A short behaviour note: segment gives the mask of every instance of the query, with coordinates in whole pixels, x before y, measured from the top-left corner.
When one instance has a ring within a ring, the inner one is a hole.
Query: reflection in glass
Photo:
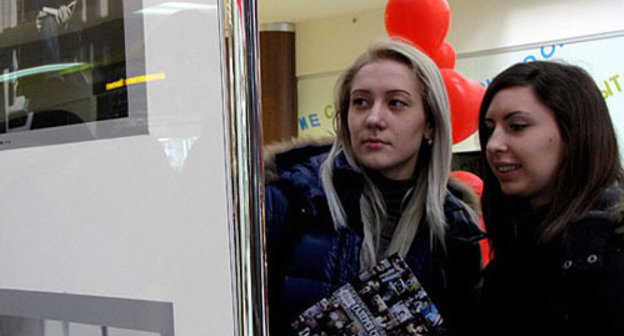
[[[197,135],[192,137],[178,138],[164,138],[158,139],[170,164],[173,169],[178,170],[182,169],[186,160],[188,157],[192,147],[198,139]]]
[[[1,64],[3,75],[5,106],[3,110],[4,120],[0,132],[22,131],[32,129],[59,126],[106,118],[122,117],[127,111],[127,106],[123,108],[109,109],[115,100],[109,93],[105,92],[103,84],[111,77],[110,71],[125,74],[124,34],[123,25],[111,20],[104,21],[92,11],[86,11],[94,16],[81,17],[81,6],[87,5],[76,1],[43,1],[16,1],[15,26],[4,28],[0,34],[2,49]],[[111,57],[107,52],[115,50],[117,54]],[[98,117],[98,103],[102,113]],[[118,93],[118,100],[125,99]],[[107,33],[101,34],[106,27]]]
[[[93,122],[129,118],[128,85],[111,85],[111,83],[122,83],[134,76],[144,75],[143,66],[129,65],[138,61],[127,58],[125,28],[126,23],[140,20],[141,16],[125,17],[123,0],[0,0],[0,92],[0,135]],[[100,134],[93,128],[83,128],[85,134],[70,140],[36,141],[40,143],[53,143],[86,140],[90,138],[111,137]],[[0,140],[0,148],[28,146],[23,144],[15,144],[15,136],[4,135]],[[142,52],[132,51],[131,55],[142,55]]]

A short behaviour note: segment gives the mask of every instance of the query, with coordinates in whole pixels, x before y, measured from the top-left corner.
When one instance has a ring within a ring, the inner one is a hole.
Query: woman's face
[[[487,142],[486,153],[489,165],[500,184],[503,193],[520,197],[528,201],[531,206],[536,208],[548,203],[552,200],[554,184],[562,159],[564,145],[557,122],[551,109],[541,103],[537,98],[530,87],[523,86],[504,89],[498,92],[494,97],[485,116],[485,126],[492,132]]]
[[[350,101],[348,115],[348,126],[350,133],[350,139],[354,154],[357,160],[366,167],[377,171],[388,178],[397,180],[409,178],[413,175],[420,147],[424,137],[431,138],[432,130],[427,123],[418,81],[408,66],[392,60],[381,60],[366,65],[359,70],[353,79],[350,94]]]

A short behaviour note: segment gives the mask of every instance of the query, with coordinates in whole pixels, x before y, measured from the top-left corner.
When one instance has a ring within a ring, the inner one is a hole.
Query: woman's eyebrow
[[[528,114],[524,111],[520,110],[516,110],[506,114],[503,118],[503,120],[506,120],[510,118],[519,114]]]
[[[404,94],[410,96],[411,96],[410,92],[406,90],[400,89],[395,89],[385,92],[388,94],[394,94],[399,93]]]

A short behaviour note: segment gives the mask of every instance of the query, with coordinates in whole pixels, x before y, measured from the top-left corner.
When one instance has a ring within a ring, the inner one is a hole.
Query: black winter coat
[[[359,271],[359,257],[363,234],[360,218],[359,202],[364,182],[362,175],[348,165],[342,154],[335,161],[334,184],[347,214],[348,228],[335,231],[319,175],[320,166],[327,156],[328,146],[309,146],[278,154],[275,159],[279,178],[266,187],[266,217],[268,236],[268,252],[270,319],[272,335],[292,335],[289,325],[304,310],[321,299],[330,295],[341,286],[355,279]],[[473,321],[470,317],[475,310],[476,288],[480,278],[481,255],[478,242],[484,236],[463,207],[452,194],[447,194],[444,208],[448,223],[446,241],[447,253],[437,244],[431,247],[428,225],[424,220],[405,259],[442,314],[448,329],[457,331]]]
[[[503,257],[495,257],[484,271],[483,300],[483,314],[488,335],[624,335],[624,232],[621,220],[615,220],[611,208],[620,201],[621,193],[615,189],[610,189],[599,204],[583,218],[572,223],[563,238],[544,246],[535,244],[535,229],[543,216],[532,214],[516,220],[517,238],[508,254]]]

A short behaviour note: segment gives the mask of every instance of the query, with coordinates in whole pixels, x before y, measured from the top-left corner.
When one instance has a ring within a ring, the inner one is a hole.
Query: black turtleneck
[[[410,189],[414,187],[416,178],[412,177],[408,179],[400,180],[396,180],[390,179],[374,171],[367,171],[368,175],[380,191],[386,207],[386,223],[382,226],[380,238],[380,242],[379,251],[381,255],[384,252],[388,246],[405,206],[404,201],[406,196]]]

